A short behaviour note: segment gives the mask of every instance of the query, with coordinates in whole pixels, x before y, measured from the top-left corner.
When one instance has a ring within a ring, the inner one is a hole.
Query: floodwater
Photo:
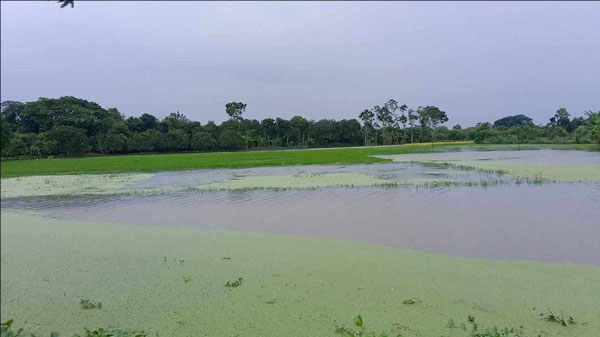
[[[328,188],[305,190],[189,191],[151,195],[104,195],[52,198],[16,198],[2,200],[2,209],[36,211],[46,216],[65,219],[171,226],[224,228],[246,231],[348,239],[460,256],[496,259],[524,259],[546,261],[566,261],[600,266],[600,182],[574,183],[546,183],[540,184],[518,183],[516,178],[495,173],[426,166],[416,163],[394,163],[359,165],[323,165],[163,172],[128,188],[162,190],[192,186],[244,176],[286,175],[308,173],[361,173],[393,180],[412,179],[443,179],[492,182],[481,186],[440,186],[436,187],[398,186]],[[460,152],[405,156],[424,157],[442,160],[495,160],[539,163],[600,164],[600,152],[538,150],[528,151]]]

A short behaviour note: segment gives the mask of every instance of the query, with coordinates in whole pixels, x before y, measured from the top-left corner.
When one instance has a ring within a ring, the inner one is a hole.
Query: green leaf
[[[362,327],[363,325],[363,320],[361,316],[362,315],[358,315],[354,320],[354,324],[358,327]]]

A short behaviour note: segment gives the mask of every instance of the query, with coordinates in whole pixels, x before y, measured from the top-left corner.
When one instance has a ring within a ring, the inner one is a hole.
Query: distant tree
[[[588,122],[591,129],[590,131],[592,138],[596,140],[599,146],[600,144],[600,111],[596,112],[590,110],[585,112],[585,113],[588,118]]]
[[[407,105],[403,104],[403,105],[399,107],[399,109],[398,110],[402,113],[396,118],[397,123],[401,124],[402,125],[403,137],[403,143],[407,142],[406,141],[406,124],[408,121],[408,119],[405,114],[408,108]]]
[[[193,150],[206,151],[213,151],[216,147],[216,141],[210,133],[206,131],[198,131],[193,134],[191,138],[191,147]]]
[[[300,116],[293,116],[290,121],[290,125],[294,134],[294,138],[296,138],[296,142],[301,142],[302,146],[306,147],[306,138],[308,129],[310,125],[310,122],[304,118]]]
[[[534,125],[532,119],[522,114],[518,114],[520,115],[508,116],[504,117],[495,121],[493,125],[494,128],[499,128],[504,127],[508,128],[518,126],[530,126]]]
[[[364,128],[364,143],[365,147],[367,145],[368,133],[369,128],[373,128],[374,115],[373,111],[369,110],[370,109],[365,109],[364,111],[359,114],[359,118],[363,121]]]
[[[53,146],[53,153],[64,154],[68,156],[75,155],[80,155],[86,153],[90,150],[88,139],[86,135],[86,131],[80,128],[64,125],[57,126],[48,131],[47,135]]]
[[[12,140],[8,146],[6,151],[8,156],[12,157],[16,157],[18,156],[27,154],[28,149],[24,141],[20,138],[14,138]]]
[[[140,116],[141,123],[142,122],[143,123],[143,127],[144,131],[146,130],[153,129],[156,127],[158,120],[156,117],[150,114],[145,113]]]
[[[407,116],[408,114],[408,122],[410,126],[411,130],[411,142],[412,144],[414,142],[413,133],[414,135],[413,131],[415,122],[418,120],[418,116],[412,109],[408,109]]]
[[[556,112],[554,116],[550,118],[550,121],[549,126],[558,126],[568,131],[570,131],[570,118],[569,120],[570,115],[566,109],[565,108],[561,108],[556,111]]]
[[[163,123],[167,125],[168,126],[168,130],[175,129],[181,129],[185,128],[185,127],[189,121],[185,115],[180,113],[178,110],[176,113],[171,112],[168,116],[164,118]]]
[[[220,133],[218,140],[218,144],[225,150],[238,150],[242,148],[243,142],[239,134],[234,130],[230,128],[227,128]]]
[[[234,121],[238,121],[238,122],[242,119],[242,115],[245,111],[247,105],[241,102],[230,102],[225,105],[227,115]]]
[[[0,119],[1,134],[0,135],[0,153],[4,153],[8,147],[11,141],[13,134],[11,123],[8,122],[4,116],[1,116]]]
[[[245,146],[246,151],[248,151],[251,143],[255,141],[255,139],[251,133],[249,132],[241,136],[241,138]]]
[[[432,140],[432,147],[435,140],[436,129],[439,124],[442,124],[448,121],[448,118],[445,112],[434,106],[427,106],[421,110],[421,114],[422,122],[423,123],[431,128],[433,133]]]
[[[478,124],[475,128],[475,133],[473,137],[474,142],[479,144],[484,143],[485,143],[487,139],[491,138],[494,134],[494,131],[491,124],[487,122],[483,122],[485,123],[478,123]]]

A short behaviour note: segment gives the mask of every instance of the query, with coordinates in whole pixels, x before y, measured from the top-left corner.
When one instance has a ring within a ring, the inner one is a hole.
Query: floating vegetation
[[[600,271],[599,266],[527,261],[490,261],[433,254],[350,241],[205,229],[177,228],[162,226],[131,226],[120,224],[60,220],[10,212],[3,209],[1,219],[2,319],[18,317],[12,325],[14,331],[21,327],[42,337],[48,337],[51,331],[63,331],[60,337],[69,337],[76,331],[83,335],[82,326],[109,328],[107,321],[116,324],[110,328],[142,328],[152,336],[194,336],[205,332],[217,336],[232,336],[240,329],[260,322],[260,336],[278,336],[287,330],[286,337],[333,335],[336,324],[357,330],[351,320],[360,312],[368,330],[385,331],[391,336],[441,336],[470,337],[471,333],[482,333],[496,324],[500,327],[526,325],[528,337],[536,337],[539,331],[550,331],[545,336],[569,335],[571,330],[579,337],[596,337],[599,327],[594,313],[600,298],[597,288]],[[567,328],[537,316],[548,306],[559,315],[565,299],[564,292],[548,292],[560,288],[571,283],[578,291],[569,292],[568,303],[577,303],[576,311],[568,311],[578,323]],[[85,310],[77,306],[81,297],[102,302],[103,309]],[[403,300],[424,295],[423,304],[403,305]],[[243,276],[243,289],[225,287],[224,279],[231,284]],[[511,296],[494,296],[489,289],[511,289]],[[279,319],[278,309],[302,319]],[[444,326],[450,317],[455,319],[457,330],[449,330]],[[468,320],[468,314],[476,317],[477,331]],[[548,305],[531,309],[541,298]],[[152,255],[144,247],[160,247]],[[184,283],[182,276],[192,277],[191,283]],[[185,258],[186,263],[181,267],[176,261]],[[55,273],[57,264],[63,266],[59,273]],[[88,289],[97,289],[98,294],[90,294]],[[60,310],[62,301],[66,303],[66,310]],[[232,269],[234,260],[241,269]],[[185,321],[185,325],[177,326],[177,320]],[[340,281],[340,275],[353,275]],[[80,321],[84,315],[93,321]],[[91,265],[89,273],[80,271]],[[340,316],[348,320],[331,321]],[[74,299],[68,294],[83,294]],[[140,291],[129,292],[132,285]],[[59,310],[35,310],[41,307]],[[276,304],[265,303],[276,298]],[[230,256],[233,261],[221,260]]]
[[[87,299],[81,299],[80,302],[81,307],[84,309],[101,309],[102,307],[102,303],[98,302],[99,303],[94,303]]]
[[[265,189],[277,189],[281,190],[292,189],[314,189],[330,187],[348,187],[371,186],[380,186],[397,185],[394,181],[357,173],[324,173],[322,174],[273,175],[271,176],[250,176],[210,183],[201,186],[196,189],[201,190],[215,191],[224,190],[242,190]]]
[[[185,277],[184,275],[183,279],[184,283],[188,283],[191,282],[192,278],[190,277]]]
[[[232,281],[227,281],[227,284],[226,282],[225,287],[229,287],[233,288],[238,287],[242,285],[243,278],[240,277],[238,280]]]
[[[406,305],[414,305],[412,304],[422,303],[422,302],[417,296],[416,298],[412,298],[404,300],[402,303]]]
[[[222,257],[223,260],[231,260],[231,258],[229,257]]]
[[[550,322],[558,323],[562,325],[563,326],[571,325],[576,323],[573,317],[567,314],[565,319],[565,313],[561,312],[560,316],[555,314],[549,309],[547,309],[547,311],[543,313],[540,314],[544,319]]]
[[[462,323],[458,324],[451,318],[446,325],[447,328],[454,329],[458,329],[471,332],[470,337],[525,337],[523,325],[517,328],[513,327],[509,327],[499,328],[496,326],[489,328],[484,328],[479,326],[479,324],[475,323],[475,317],[471,315],[467,315],[467,321]]]
[[[93,330],[87,329],[89,328],[84,328],[84,335],[76,334],[72,335],[72,337],[146,337],[148,333],[141,331],[130,329],[108,329],[100,328]],[[23,328],[18,329],[16,333],[12,328],[13,320],[12,318],[6,322],[0,324],[0,337],[15,337],[19,336],[24,337],[36,337],[37,335],[29,333],[23,333]],[[49,337],[59,337],[59,332],[51,332]]]
[[[130,173],[125,173],[121,174],[90,174],[68,175],[42,176],[33,176],[13,178],[6,178],[2,179],[1,188],[1,198],[48,196],[73,195],[96,194],[113,194],[121,191],[125,191],[125,188],[133,184],[150,178],[154,174]]]
[[[462,161],[460,160],[447,160],[431,158],[396,157],[392,159],[396,162],[412,162],[439,168],[456,168],[464,170],[478,170],[502,174],[508,174],[514,177],[530,180],[535,183],[552,182],[600,182],[600,164],[587,163],[575,164],[553,164],[531,163],[519,161],[487,160]]]
[[[377,332],[367,330],[364,326],[362,317],[359,315],[354,318],[354,323],[353,321],[355,327],[350,328],[342,327],[337,327],[335,331],[336,334],[340,334],[343,337],[390,337],[387,333],[383,332],[379,334],[375,333]],[[402,337],[400,334],[398,337]]]

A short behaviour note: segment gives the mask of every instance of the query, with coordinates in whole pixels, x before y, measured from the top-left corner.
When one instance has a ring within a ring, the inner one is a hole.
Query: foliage
[[[534,124],[532,121],[532,119],[522,114],[511,116],[507,116],[497,120],[493,124],[493,128],[509,127],[522,126],[533,126]]]
[[[265,151],[194,153],[188,153],[153,155],[126,155],[71,158],[53,158],[37,160],[2,160],[0,171],[2,178],[20,176],[55,174],[130,171],[130,172],[176,170],[231,167],[231,168],[286,165],[315,164],[366,163],[385,162],[389,160],[375,157],[373,155],[413,153],[424,153],[431,152],[431,148],[422,144],[412,144],[401,146],[370,148],[371,147],[313,150]],[[439,147],[471,146],[470,142],[465,143],[439,143]],[[151,131],[161,134],[156,129]]]
[[[100,328],[93,330],[87,329],[89,328],[84,328],[84,335],[76,334],[72,337],[145,337],[148,335],[144,331],[140,331],[131,329],[108,329]],[[21,328],[15,332],[12,328],[13,320],[11,320],[0,324],[0,337],[15,337],[19,336],[24,337],[35,337],[35,334],[23,333],[23,328]],[[59,333],[53,331],[49,337],[59,337]]]
[[[102,303],[98,302],[99,303],[94,303],[87,299],[81,299],[80,302],[81,307],[84,309],[101,309],[102,307]]]
[[[477,143],[523,144],[528,143],[587,143],[593,140],[600,141],[597,113],[589,112],[586,117],[569,118],[569,113],[560,108],[547,126],[532,125],[530,118],[524,115],[507,116],[496,121],[493,126],[489,123],[482,123],[470,128],[454,127],[450,130],[440,125],[448,121],[448,115],[436,106],[419,107],[414,111],[392,99],[383,104],[362,111],[358,116],[363,125],[356,119],[333,120],[329,119],[309,120],[301,116],[295,116],[288,120],[281,118],[266,118],[261,121],[242,118],[247,106],[241,102],[226,103],[226,112],[230,119],[218,125],[211,121],[205,124],[190,120],[181,112],[171,112],[162,121],[147,112],[138,117],[125,117],[115,108],[105,109],[96,103],[69,96],[56,99],[41,98],[36,101],[24,103],[13,101],[2,102],[0,150],[3,156],[14,157],[78,156],[90,153],[108,154],[172,152],[199,152],[249,150],[253,148],[262,149],[281,147],[292,148],[325,147],[368,145],[387,145],[440,140],[445,141],[473,140]]]
[[[243,281],[243,278],[240,277],[238,280],[232,281],[227,281],[227,284],[226,282],[225,287],[228,287],[233,288],[241,286]]]
[[[564,326],[575,324],[575,321],[573,317],[567,314],[565,319],[565,313],[563,312],[562,311],[560,315],[555,314],[549,309],[547,309],[547,312],[539,314],[544,318],[544,319],[550,322],[552,322],[560,324]]]
[[[340,335],[343,337],[386,337],[390,336],[387,333],[383,332],[379,334],[373,331],[369,331],[364,325],[363,318],[359,315],[353,319],[354,327],[349,328],[343,327],[336,327],[335,333]],[[398,337],[402,337],[399,334]]]

